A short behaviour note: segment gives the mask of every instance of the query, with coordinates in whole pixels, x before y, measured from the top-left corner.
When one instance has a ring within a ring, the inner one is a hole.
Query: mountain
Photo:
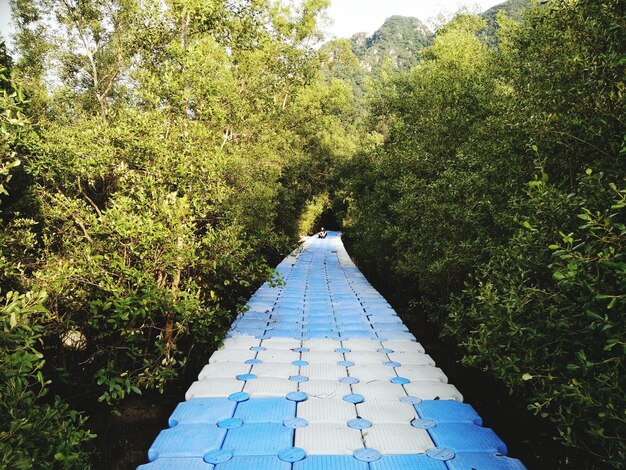
[[[394,66],[399,69],[408,69],[417,63],[419,59],[418,51],[432,41],[433,33],[417,18],[398,16],[393,16],[386,19],[383,25],[371,37],[364,33],[358,33],[349,40],[354,54],[359,59],[362,69],[367,72],[374,72],[379,71],[384,59],[390,59]]]
[[[496,33],[498,28],[497,20],[497,16],[500,11],[504,11],[506,15],[516,20],[521,20],[523,10],[529,7],[533,1],[529,0],[508,0],[500,4],[493,6],[480,15],[487,21],[487,25],[480,35],[487,41],[487,43],[493,46],[497,45],[497,37]]]
[[[357,33],[348,40],[335,40],[325,44],[321,49],[331,58],[322,70],[328,79],[333,78],[343,80],[351,84],[358,99],[363,96],[367,77],[379,77],[384,61],[389,59],[396,70],[408,70],[420,61],[420,50],[432,43],[434,35],[418,18],[391,15],[377,31],[370,36],[366,33]],[[508,0],[485,11],[480,15],[486,20],[487,25],[480,35],[486,43],[493,47],[497,47],[497,14],[503,10],[508,16],[520,20],[522,11],[535,0]]]

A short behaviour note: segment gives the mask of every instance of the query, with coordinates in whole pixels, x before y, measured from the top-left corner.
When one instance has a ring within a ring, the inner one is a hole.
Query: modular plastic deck
[[[368,282],[348,257],[338,233],[329,232],[326,239],[311,238],[276,268],[285,280],[283,287],[262,286],[248,302],[249,310],[236,318],[222,347],[215,352],[170,418],[169,429],[161,431],[148,452],[148,464],[140,466],[140,470],[449,470],[525,469],[519,460],[506,457],[507,447],[491,429],[482,427],[482,419],[470,405],[462,403],[463,396],[424,350],[383,297]]]

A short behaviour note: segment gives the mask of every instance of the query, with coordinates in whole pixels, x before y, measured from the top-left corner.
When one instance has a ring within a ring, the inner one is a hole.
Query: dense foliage
[[[320,59],[313,47],[318,40],[317,17],[327,0],[308,0],[290,8],[272,0],[220,1],[188,0],[170,2],[122,0],[88,1],[22,0],[14,3],[15,41],[19,57],[3,96],[2,187],[2,294],[8,306],[1,313],[8,335],[0,353],[8,387],[24,389],[24,394],[2,392],[2,466],[25,468],[36,459],[42,467],[81,465],[85,457],[80,445],[90,437],[81,418],[58,399],[43,396],[47,389],[84,404],[97,400],[114,406],[129,394],[157,388],[180,376],[188,359],[215,346],[253,288],[273,278],[271,266],[293,246],[300,217],[310,199],[320,192],[330,162],[354,152],[356,139],[336,123],[351,109],[352,92],[343,84],[317,81]],[[28,114],[33,125],[17,120],[13,111]],[[64,429],[64,448],[51,436]],[[347,136],[340,144],[331,136],[341,131]],[[19,456],[8,452],[20,448]]]
[[[495,375],[535,413],[554,422],[563,443],[585,448],[601,462],[620,468],[626,460],[624,415],[626,266],[624,257],[626,193],[626,6],[621,0],[549,0],[516,18],[527,0],[511,0],[481,16],[462,12],[432,35],[416,20],[392,17],[376,35],[319,44],[318,17],[329,1],[213,0],[15,0],[16,64],[0,51],[0,316],[4,333],[0,345],[0,467],[78,468],[88,466],[86,418],[66,403],[102,402],[114,407],[130,394],[163,387],[180,376],[190,358],[215,346],[253,288],[273,277],[271,266],[292,247],[298,235],[315,231],[321,225],[342,224],[359,263],[368,273],[381,273],[417,315],[425,312],[464,352],[464,362]]]
[[[10,61],[2,48],[0,52],[0,105],[3,111],[0,117],[0,200],[0,219],[3,229],[0,233],[0,323],[2,331],[0,338],[0,460],[3,468],[28,469],[46,462],[58,468],[77,468],[85,465],[89,458],[83,446],[94,436],[82,428],[84,418],[71,409],[59,397],[49,398],[49,382],[42,373],[45,363],[42,345],[47,326],[53,317],[45,307],[46,293],[40,290],[24,292],[20,280],[25,268],[15,257],[32,246],[33,240],[29,228],[35,223],[7,206],[9,189],[16,189],[15,181],[20,179],[22,163],[16,151],[33,137],[32,127],[24,113],[27,103],[23,91],[13,80]]]
[[[559,0],[534,8],[519,23],[500,15],[499,48],[483,38],[484,20],[463,13],[437,32],[433,45],[422,53],[423,61],[409,72],[385,83],[373,107],[372,126],[385,140],[374,152],[365,152],[350,164],[351,206],[346,226],[361,264],[372,272],[388,270],[399,290],[444,327],[444,332],[465,349],[464,361],[492,373],[528,403],[529,409],[555,422],[564,443],[585,449],[619,469],[626,459],[624,409],[626,322],[624,314],[626,295],[625,225],[626,129],[625,71],[626,63],[626,11],[623,1]]]

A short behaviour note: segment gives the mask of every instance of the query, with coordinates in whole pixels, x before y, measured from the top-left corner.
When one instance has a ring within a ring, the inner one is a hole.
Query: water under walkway
[[[453,470],[525,469],[519,461],[506,457],[507,447],[491,429],[482,427],[482,419],[470,405],[464,404],[462,394],[453,386],[382,296],[373,288],[350,260],[337,233],[330,232],[326,239],[311,238],[295,253],[288,257],[276,268],[286,281],[282,287],[263,286],[250,298],[248,311],[236,319],[222,347],[214,353],[186,394],[186,401],[178,405],[169,419],[169,427],[160,433],[148,451],[149,464],[139,466],[140,470]]]

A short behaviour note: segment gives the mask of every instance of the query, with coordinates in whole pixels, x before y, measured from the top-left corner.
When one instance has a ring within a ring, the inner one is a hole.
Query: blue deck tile
[[[338,333],[330,330],[322,331],[324,330],[319,330],[317,331],[309,331],[305,334],[307,335],[309,339],[339,339],[339,337]]]
[[[206,463],[202,458],[160,458],[146,465],[140,465],[136,470],[214,470],[214,465]]]
[[[480,470],[484,469],[493,470],[526,470],[526,468],[519,460],[500,455],[485,453],[458,453],[453,459],[446,462],[449,470],[472,470],[476,469]]]
[[[176,426],[177,424],[200,423],[214,424],[223,419],[232,417],[237,403],[226,398],[195,398],[185,402],[179,403],[170,417],[168,423],[170,427]]]
[[[453,400],[425,400],[414,406],[420,417],[427,419],[432,419],[439,423],[472,423],[481,426],[483,422],[481,418],[471,405],[465,403],[461,403]]]
[[[226,462],[215,466],[215,470],[291,470],[291,464],[283,461],[274,456],[256,456],[252,457],[248,456],[237,456]]]
[[[180,424],[172,428],[161,431],[148,451],[148,457],[149,461],[153,461],[160,457],[195,457],[200,458],[206,453],[220,448],[226,434],[226,430],[220,428],[214,424]]]
[[[293,441],[294,430],[286,427],[281,424],[269,423],[271,424],[256,424],[245,424],[238,428],[229,431],[223,444],[223,448],[232,450],[235,456],[268,455],[277,455],[278,451],[291,446]]]
[[[335,455],[311,455],[301,461],[293,464],[293,470],[368,470],[368,463],[356,460],[353,456]]]
[[[296,416],[296,403],[285,398],[254,398],[238,405],[234,416],[243,420],[244,423],[275,423],[280,424],[286,419],[291,418]]]
[[[484,428],[470,423],[441,423],[435,427],[427,429],[436,446],[451,449],[456,453],[485,452],[507,454],[507,448],[503,441],[496,435],[494,431],[488,428]]]
[[[311,332],[318,331],[325,331],[332,332],[337,330],[337,329],[336,325],[330,322],[325,322],[327,323],[310,323],[306,324],[306,328]]]
[[[435,460],[424,454],[420,454],[416,455],[383,455],[380,460],[370,463],[370,470],[447,470],[446,464],[443,462]]]

